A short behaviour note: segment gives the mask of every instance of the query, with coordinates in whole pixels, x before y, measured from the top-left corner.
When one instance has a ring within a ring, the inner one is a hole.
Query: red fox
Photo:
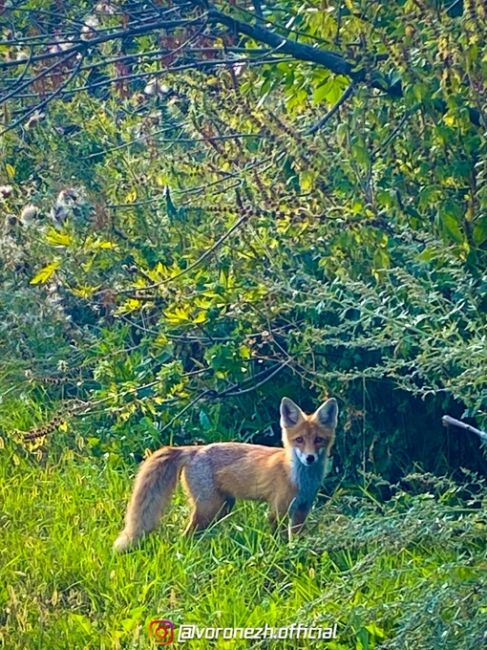
[[[214,521],[229,513],[236,499],[262,500],[269,503],[269,522],[274,529],[282,518],[289,515],[291,533],[299,533],[314,501],[325,471],[325,465],[335,440],[338,412],[337,402],[333,398],[326,400],[312,415],[306,415],[290,398],[283,398],[280,407],[283,448],[234,442],[216,443],[200,446],[162,447],[143,463],[137,476],[125,519],[125,527],[115,542],[114,548],[121,552],[129,549],[147,533],[156,527],[162,513],[167,506],[181,474],[183,487],[193,505],[193,512],[185,531],[186,535],[206,528]]]

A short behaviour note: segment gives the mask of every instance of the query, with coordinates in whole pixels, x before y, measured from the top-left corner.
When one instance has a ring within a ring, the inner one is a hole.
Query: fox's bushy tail
[[[142,465],[136,478],[132,495],[127,510],[125,518],[125,527],[114,543],[114,548],[120,552],[130,549],[143,535],[156,527],[162,514],[166,508],[176,487],[181,470],[186,463],[194,455],[194,450],[186,448],[176,448],[166,447],[160,449],[148,458]]]

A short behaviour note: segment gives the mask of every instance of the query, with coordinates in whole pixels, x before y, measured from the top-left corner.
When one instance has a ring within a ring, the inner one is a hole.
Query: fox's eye
[[[300,437],[295,438],[295,442],[299,444],[303,443],[304,441],[303,437],[302,436],[298,436]]]
[[[315,442],[316,444],[320,444],[325,442],[325,439],[323,437],[319,437],[319,436],[315,438]]]

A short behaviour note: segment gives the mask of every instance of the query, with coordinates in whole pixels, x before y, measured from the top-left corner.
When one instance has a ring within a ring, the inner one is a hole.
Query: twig
[[[461,421],[445,414],[442,418],[442,422],[443,426],[447,427],[454,426],[470,432],[476,434],[481,440],[483,445],[487,445],[487,433]]]
[[[234,389],[221,392],[217,397],[228,397],[239,396],[246,393],[253,391],[259,388],[266,383],[273,377],[282,370],[289,365],[289,360],[286,360],[276,365],[269,374],[267,369],[263,372],[258,374],[263,374],[268,373],[261,381],[248,387],[243,389],[235,390]],[[256,377],[252,378],[255,379]]]
[[[198,394],[197,396],[186,405],[159,431],[159,435],[162,435],[167,429],[171,427],[174,422],[181,416],[198,402],[213,391],[207,389]]]
[[[376,148],[372,153],[373,157],[380,151],[385,149],[392,140],[396,137],[411,115],[414,109],[406,111],[396,126],[383,143]]]
[[[52,65],[44,69],[38,74],[32,78],[28,79],[22,83],[20,83],[20,77],[14,87],[4,95],[0,97],[0,104],[3,103],[11,97],[17,94],[25,88],[39,80],[49,75],[56,68],[68,62],[74,55],[73,52],[67,56],[57,61]],[[22,76],[25,74],[25,70],[23,71]],[[34,92],[34,96],[38,95]],[[28,66],[30,63],[29,59]]]
[[[319,120],[316,124],[307,130],[302,133],[305,135],[311,135],[315,133],[323,127],[336,113],[339,109],[352,95],[355,90],[356,85],[353,81],[348,87],[340,98],[332,108],[326,113],[324,117]]]
[[[78,64],[72,71],[65,81],[62,82],[59,87],[44,99],[44,100],[30,108],[27,112],[25,112],[18,118],[12,122],[4,129],[0,133],[1,136],[13,129],[21,123],[27,118],[32,115],[37,111],[41,111],[47,104],[61,94],[64,88],[66,88],[77,75],[82,60],[81,58]]]
[[[260,0],[253,0],[253,2],[255,13],[258,19],[263,20],[264,18],[263,12]]]
[[[284,62],[288,62],[292,59],[288,57],[271,58],[265,59],[243,57],[232,59],[217,59],[198,61],[182,64],[178,66],[170,67],[161,70],[126,74],[100,81],[83,85],[66,92],[62,95],[68,97],[86,90],[91,90],[98,87],[107,86],[114,83],[118,83],[122,81],[137,80],[148,78],[158,78],[162,76],[166,76],[172,73],[186,70],[211,67],[212,66],[231,66],[239,64],[252,65],[257,65],[276,64]]]
[[[146,34],[158,29],[171,29],[183,26],[188,27],[197,23],[207,16],[204,14],[194,19],[181,19],[170,21],[156,21],[149,23],[142,23],[130,29],[122,29],[118,30],[92,38],[88,41],[82,41],[65,50],[63,54],[75,54],[88,45],[92,47],[108,41]],[[57,52],[46,52],[42,54],[33,56],[31,60],[33,62],[54,58],[60,54]],[[0,69],[5,69],[21,65],[23,60],[0,61]]]

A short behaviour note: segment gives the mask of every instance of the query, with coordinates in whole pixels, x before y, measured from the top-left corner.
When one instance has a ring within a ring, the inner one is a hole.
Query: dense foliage
[[[325,646],[331,650],[434,648],[476,650],[485,644],[487,533],[485,489],[485,454],[473,433],[441,427],[445,412],[487,429],[486,262],[487,255],[486,60],[487,15],[484,0],[271,0],[98,0],[0,0],[0,587],[0,647],[13,648],[147,648],[147,625],[155,616],[198,626],[338,625],[338,639]],[[136,463],[146,451],[162,444],[232,439],[278,444],[278,403],[285,394],[311,411],[327,395],[337,396],[340,406],[336,469],[309,518],[305,537],[286,543],[269,534],[262,505],[244,503],[198,538],[181,537],[187,505],[178,494],[159,531],[131,554],[115,557],[110,548],[120,526]],[[252,648],[296,647],[294,642],[264,640]],[[250,647],[246,642],[220,642],[215,647]],[[209,648],[207,640],[191,642],[190,647]]]
[[[14,7],[3,3],[3,40],[0,46],[4,106],[0,179],[2,218],[0,322],[3,384],[8,386],[12,430],[23,425],[16,405],[28,399],[39,425],[67,420],[72,430],[82,433],[94,452],[136,453],[170,440],[250,438],[272,442],[277,433],[277,403],[285,393],[309,409],[328,394],[339,397],[342,413],[338,447],[341,466],[349,472],[368,469],[394,477],[419,461],[431,471],[462,465],[482,467],[477,439],[441,429],[440,417],[445,411],[486,424],[486,287],[487,202],[485,57],[486,17],[482,2],[308,2],[121,2],[77,3],[29,1]]]

